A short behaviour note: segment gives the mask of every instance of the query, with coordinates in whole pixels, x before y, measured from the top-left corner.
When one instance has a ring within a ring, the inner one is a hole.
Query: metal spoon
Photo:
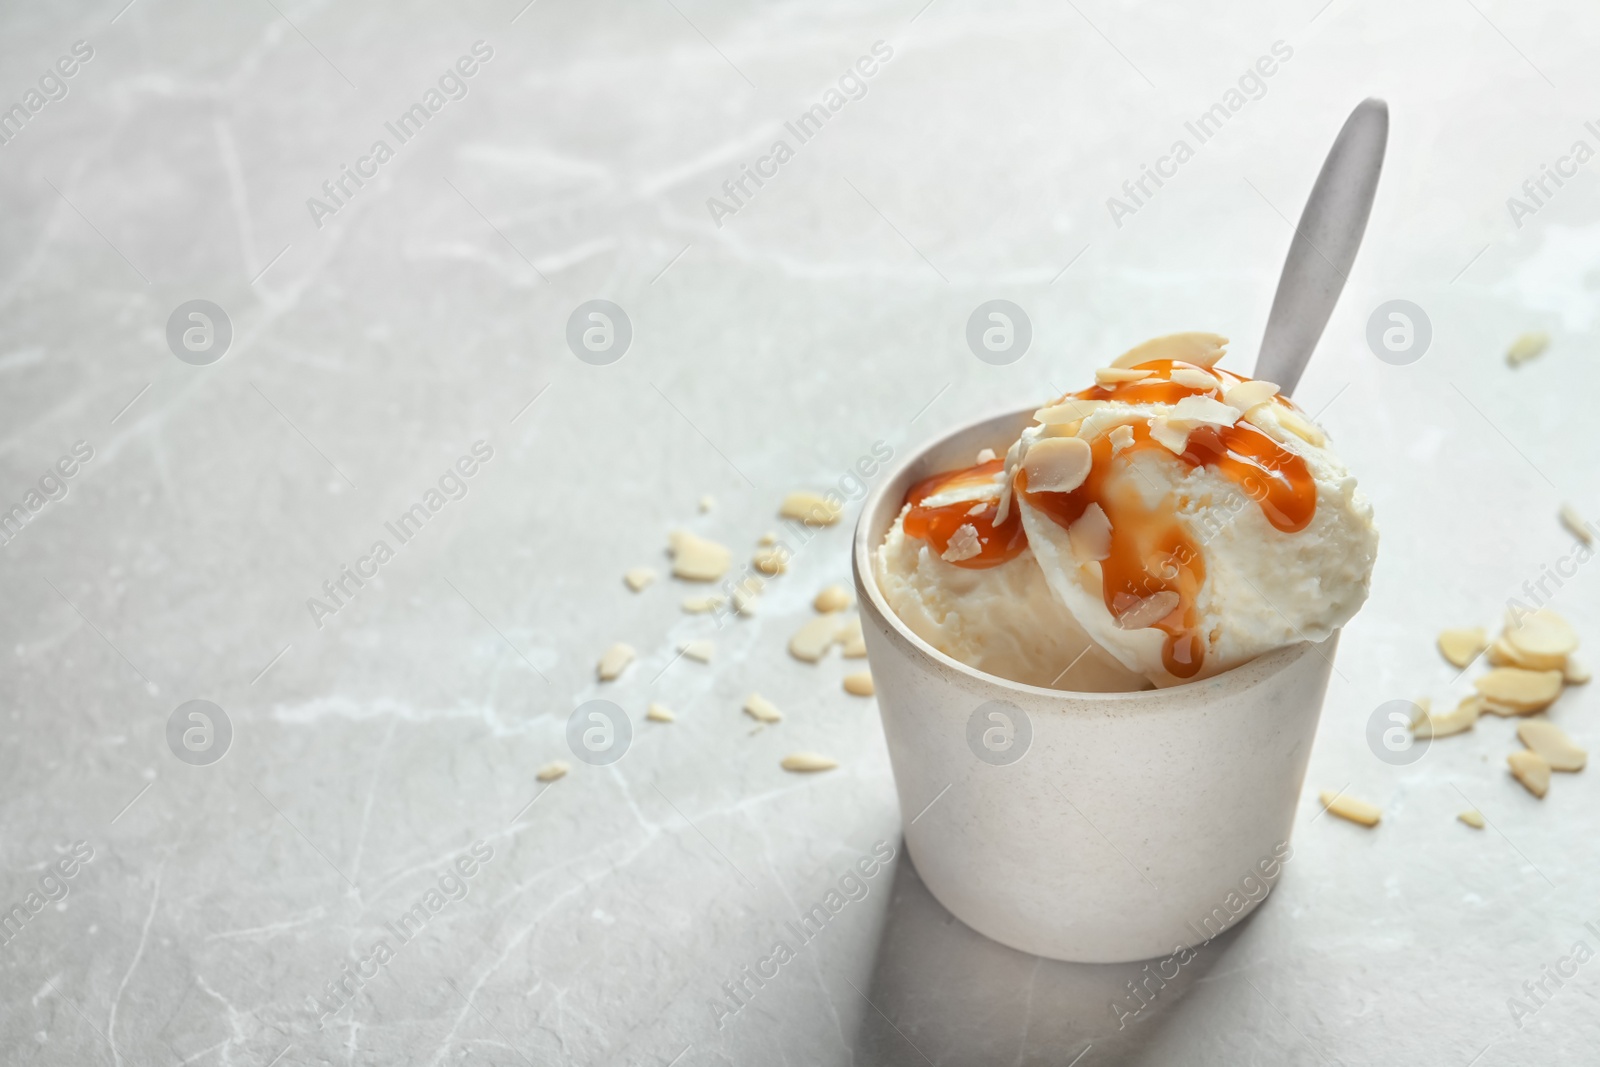
[[[1284,395],[1292,394],[1337,302],[1361,242],[1370,213],[1384,158],[1388,128],[1388,107],[1382,99],[1368,98],[1354,109],[1340,131],[1319,174],[1302,215],[1284,265],[1263,338],[1254,377],[1277,383]]]

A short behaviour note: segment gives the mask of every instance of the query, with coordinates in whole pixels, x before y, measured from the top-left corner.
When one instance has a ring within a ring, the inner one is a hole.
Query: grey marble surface
[[[51,895],[0,948],[0,1045],[5,1063],[50,1064],[1432,1064],[1581,1062],[1600,1040],[1600,964],[1586,963],[1519,1020],[1507,1004],[1600,927],[1594,772],[1561,777],[1541,803],[1506,777],[1513,723],[1495,719],[1399,768],[1369,751],[1365,724],[1383,701],[1461,690],[1430,646],[1439,627],[1496,622],[1508,598],[1572,552],[1557,504],[1600,514],[1593,419],[1600,210],[1592,161],[1514,220],[1506,200],[1581,141],[1600,148],[1593,5],[1492,0],[797,4],[472,0],[462,3],[9,3],[0,15],[0,105],[39,103],[0,155],[0,504],[42,504],[1,548],[0,903]],[[625,568],[664,565],[664,538],[678,524],[750,552],[789,489],[829,487],[877,440],[902,453],[954,421],[1051,395],[1136,340],[1183,328],[1231,335],[1234,367],[1248,370],[1300,204],[1348,108],[1372,93],[1394,111],[1389,161],[1362,255],[1299,394],[1364,481],[1385,535],[1371,602],[1344,636],[1284,879],[1257,915],[1211,945],[1123,1029],[1116,1008],[1139,969],[1041,962],[984,941],[938,907],[900,853],[900,814],[872,702],[842,694],[838,658],[809,667],[783,651],[818,586],[847,578],[848,520],[815,539],[750,618],[725,626],[679,611],[682,582],[628,592]],[[879,841],[897,859],[735,1014],[718,1013],[723,990]],[[1293,54],[1138,210],[1115,221],[1106,204],[1281,41]],[[306,607],[481,440],[493,456],[329,618]],[[628,709],[635,736],[624,759],[541,786],[536,768],[565,756],[568,713],[601,694]],[[1027,309],[1033,346],[1009,367],[980,363],[962,338],[972,308],[1001,297]],[[632,346],[608,367],[580,362],[563,340],[569,315],[595,297],[626,309]],[[1391,298],[1425,308],[1433,343],[1408,367],[1380,363],[1364,340],[1369,315]],[[167,744],[174,709],[197,698],[224,708],[234,734],[221,761],[191,766]],[[168,316],[195,298],[223,308],[233,336],[221,360],[193,366],[168,349]],[[813,138],[784,131],[880,40],[892,54]],[[385,131],[481,40],[491,53],[405,144]],[[731,214],[714,220],[706,202],[787,136],[794,154]],[[1553,602],[1600,645],[1599,577],[1580,566]],[[1376,831],[1317,816],[1314,790],[1344,788],[1385,808]],[[1574,688],[1550,714],[1583,743],[1600,742],[1592,693]],[[348,165],[373,174],[329,215],[306,205]],[[1500,353],[1530,328],[1551,331],[1547,356],[1513,373]],[[801,778],[777,767],[797,747],[834,754],[839,771]],[[616,683],[594,682],[596,657],[620,639],[640,658]],[[738,706],[756,688],[786,709],[782,725],[755,731]],[[388,927],[433,894],[439,909],[404,943]],[[712,665],[675,658],[678,641],[714,637]],[[93,455],[60,484],[47,474],[79,441]],[[1494,824],[1480,834],[1453,820],[1471,800]],[[645,722],[648,700],[674,707],[676,724]],[[350,966],[349,1004],[325,999]],[[379,138],[394,157],[361,164]]]

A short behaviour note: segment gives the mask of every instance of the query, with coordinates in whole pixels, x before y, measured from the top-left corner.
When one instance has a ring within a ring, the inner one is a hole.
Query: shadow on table
[[[932,896],[903,849],[895,873],[867,996],[872,1006],[863,1013],[854,1044],[856,1062],[888,1067],[935,1064],[941,1067],[993,1067],[998,1064],[1032,1064],[1065,1067],[1092,1043],[1092,1064],[1101,1065],[1133,1057],[1160,1033],[1173,1009],[1221,957],[1248,918],[1196,950],[1189,963],[1166,965],[1167,978],[1158,973],[1159,960],[1117,964],[1075,964],[1036,957],[993,942],[960,922]],[[1145,998],[1137,997],[1128,983],[1141,987]]]

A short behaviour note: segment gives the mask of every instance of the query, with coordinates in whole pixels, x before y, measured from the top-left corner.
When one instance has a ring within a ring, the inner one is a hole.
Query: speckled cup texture
[[[930,647],[897,618],[878,588],[871,559],[913,483],[928,475],[968,465],[982,447],[1002,453],[1031,420],[1031,408],[978,421],[924,447],[877,487],[866,501],[853,545],[854,574],[868,653],[896,782],[908,852],[932,894],[963,922],[1000,943],[1040,956],[1080,962],[1117,962],[1157,957],[1205,941],[1258,906],[1280,865],[1270,862],[1288,840],[1339,636],[1279,649],[1221,675],[1169,689],[1122,693],[1072,693],[1011,682],[972,669]],[[977,707],[1002,701],[1024,712],[1032,736],[1022,757],[1008,764],[985,761],[969,743],[969,723]]]

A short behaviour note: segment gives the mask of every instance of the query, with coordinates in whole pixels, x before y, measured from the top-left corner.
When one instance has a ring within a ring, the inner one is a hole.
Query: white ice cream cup
[[[1174,688],[1121,693],[1073,693],[1012,682],[977,671],[935,650],[899,621],[879,590],[871,560],[913,483],[932,474],[969,465],[982,447],[1001,455],[1031,419],[1033,408],[978,421],[914,453],[866,498],[853,545],[854,574],[868,654],[892,762],[909,853],[931,893],[958,918],[995,941],[1033,954],[1078,962],[1116,962],[1164,956],[1207,940],[1254,909],[1280,873],[1338,638],[1282,648],[1220,675]]]

